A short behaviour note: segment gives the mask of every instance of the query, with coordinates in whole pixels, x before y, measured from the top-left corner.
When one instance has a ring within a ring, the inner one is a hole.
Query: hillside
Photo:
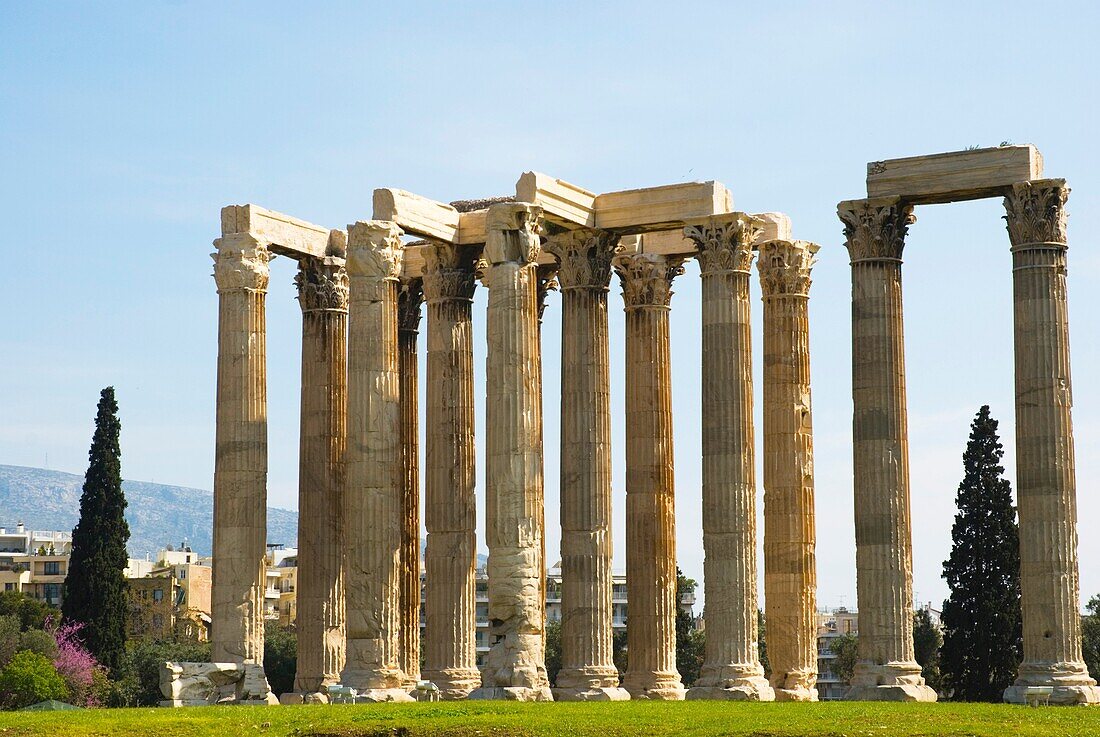
[[[127,516],[131,531],[129,550],[131,557],[151,556],[167,545],[177,545],[185,539],[196,552],[207,556],[211,552],[212,492],[197,489],[125,480],[122,485],[128,501]],[[44,530],[71,530],[77,522],[83,477],[63,472],[25,467],[0,465],[0,526],[14,527],[21,520],[30,528]],[[268,507],[268,542],[293,545],[297,537],[297,513],[292,511]]]

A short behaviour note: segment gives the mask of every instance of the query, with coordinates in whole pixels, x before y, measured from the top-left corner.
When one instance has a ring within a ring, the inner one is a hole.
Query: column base
[[[694,686],[688,690],[686,696],[688,700],[775,701],[775,692],[763,673],[761,666],[741,666],[734,664],[722,666],[711,666],[704,664],[699,678]]]
[[[1052,689],[1048,703],[1060,705],[1091,705],[1100,704],[1100,688],[1095,680],[1090,677],[1084,663],[1021,663],[1018,676],[1014,684],[1006,689],[1003,697],[1005,702],[1017,704],[1028,704],[1028,689],[1032,687],[1048,687]]]
[[[775,702],[818,702],[818,693],[816,688],[807,688],[802,687],[792,689],[774,688]]]
[[[422,675],[423,679],[431,682],[439,689],[440,699],[447,701],[460,700],[468,698],[470,694],[480,686],[481,682],[480,672],[475,669],[450,669],[441,671],[425,671]]]
[[[538,688],[520,687],[483,687],[475,690],[469,694],[468,699],[473,700],[498,700],[528,702],[553,702],[553,696],[549,687]]]
[[[653,700],[676,701],[684,700],[686,696],[686,690],[680,680],[678,673],[651,673],[635,674],[627,673],[622,684],[623,688],[629,693],[632,700]]]
[[[282,694],[279,698],[279,703],[283,705],[325,704],[329,704],[329,698],[327,693],[319,692],[288,692]]]
[[[631,697],[626,689],[617,687],[579,688],[553,688],[552,692],[554,701],[628,701]]]
[[[869,662],[862,662],[856,664],[850,688],[843,698],[847,701],[935,702],[938,698],[935,690],[927,686],[921,674],[921,667],[914,662],[892,662],[880,665]]]
[[[617,670],[612,666],[590,666],[578,668],[562,668],[557,675],[556,685],[552,690],[555,701],[620,701],[629,700],[630,696],[626,690],[620,687]]]

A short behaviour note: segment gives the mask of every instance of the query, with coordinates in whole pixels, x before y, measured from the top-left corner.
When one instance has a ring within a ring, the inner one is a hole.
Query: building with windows
[[[53,606],[60,606],[72,547],[72,532],[30,530],[20,521],[15,528],[0,528],[0,590],[20,592]]]
[[[817,616],[818,632],[818,674],[817,685],[819,700],[841,700],[849,687],[848,682],[836,674],[833,665],[836,659],[836,654],[833,649],[833,645],[838,638],[847,635],[858,636],[858,612],[841,607],[830,611],[819,611]],[[929,613],[931,621],[936,627],[940,627],[940,611],[932,608],[930,603],[919,608]]]
[[[140,562],[132,562],[130,570],[145,573],[139,577],[131,577],[129,583],[130,611],[128,621],[129,636],[180,639],[202,642],[209,639],[211,600],[211,572],[210,559],[201,557],[184,544],[177,549],[169,547],[160,551],[151,569],[146,573]]]

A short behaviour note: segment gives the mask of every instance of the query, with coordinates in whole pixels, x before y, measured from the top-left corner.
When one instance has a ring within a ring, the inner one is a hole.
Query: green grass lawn
[[[251,707],[198,707],[170,709],[93,710],[82,712],[27,713],[0,713],[0,737],[46,736],[65,737],[160,735],[167,737],[202,737],[338,735],[342,737],[386,735],[416,737],[423,735],[522,737],[571,735],[601,737],[617,735],[675,735],[680,736],[743,735],[752,737],[818,735],[857,737],[912,735],[956,735],[1000,737],[1039,735],[1100,735],[1100,708],[1068,707],[1027,708],[1019,706],[972,704],[880,704],[870,703],[768,704],[705,702],[663,703],[658,702],[527,704],[496,702],[456,702],[452,703]]]

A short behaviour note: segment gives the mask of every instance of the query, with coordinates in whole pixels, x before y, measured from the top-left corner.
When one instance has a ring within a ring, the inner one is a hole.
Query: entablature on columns
[[[605,234],[598,237],[616,242],[617,253],[652,253],[670,257],[696,257],[696,243],[684,234],[685,226],[712,218],[736,216],[756,218],[761,222],[753,244],[790,237],[790,219],[780,213],[764,213],[750,216],[732,211],[733,200],[728,188],[716,181],[681,183],[597,194],[542,173],[526,172],[516,181],[516,195],[445,203],[399,189],[381,188],[374,191],[372,221],[389,223],[399,231],[400,278],[421,278],[425,272],[427,251],[445,243],[457,249],[474,248],[479,258],[488,239],[490,207],[503,204],[526,204],[538,209],[539,235],[547,240],[576,232]],[[297,259],[344,255],[334,244],[335,231],[252,204],[227,206],[222,211],[222,238],[250,238],[263,250]],[[561,256],[551,248],[538,248],[534,261],[545,271],[561,264]],[[567,283],[581,274],[564,274]],[[610,264],[595,269],[609,272]]]

